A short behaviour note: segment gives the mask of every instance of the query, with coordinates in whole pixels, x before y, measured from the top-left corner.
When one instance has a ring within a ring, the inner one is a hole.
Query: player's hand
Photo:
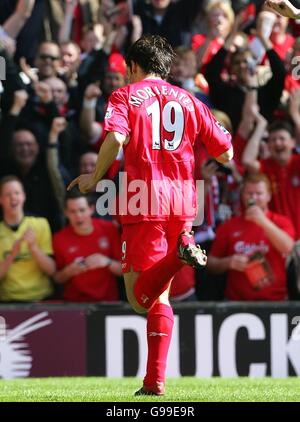
[[[247,267],[249,259],[246,255],[239,254],[235,254],[230,257],[229,268],[231,270],[239,271],[241,272],[245,271],[246,267]]]
[[[296,19],[299,17],[299,10],[295,7],[287,0],[269,0],[265,2],[265,6],[281,15],[289,18]]]
[[[94,181],[93,174],[83,174],[74,179],[68,186],[67,189],[68,191],[72,189],[74,186],[78,185],[78,187],[81,193],[87,193],[94,189],[94,188],[96,184]]]

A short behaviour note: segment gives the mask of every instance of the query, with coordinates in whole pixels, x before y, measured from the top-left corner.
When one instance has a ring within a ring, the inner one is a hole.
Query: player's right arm
[[[203,142],[209,154],[216,159],[219,163],[226,163],[232,159],[234,154],[232,145],[231,140],[232,139],[231,135],[221,123],[217,121],[215,117],[212,114],[208,107],[199,101],[196,101],[196,113],[197,119],[200,124],[198,134],[199,139]]]
[[[229,149],[214,159],[217,159],[215,160],[223,164],[227,163],[228,162],[232,159],[234,154],[233,152],[233,148],[232,145]]]

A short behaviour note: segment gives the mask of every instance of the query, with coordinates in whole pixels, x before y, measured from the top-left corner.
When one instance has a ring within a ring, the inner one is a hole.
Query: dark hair
[[[236,49],[237,50],[230,54],[230,65],[232,65],[235,60],[237,56],[249,54],[250,55],[253,57],[253,53],[249,47],[247,46],[245,47],[240,47]]]
[[[67,191],[65,199],[65,208],[67,205],[68,200],[72,200],[81,198],[85,198],[90,206],[93,202],[91,196],[87,194],[81,193],[77,187],[73,187],[70,191]]]
[[[287,131],[290,135],[292,137],[294,137],[294,130],[293,126],[289,121],[285,120],[275,120],[270,124],[268,128],[268,132],[271,133],[276,131],[283,130]]]
[[[166,39],[158,35],[145,35],[136,41],[131,47],[126,57],[126,64],[130,69],[133,62],[139,65],[145,74],[152,74],[161,77],[162,79],[166,79],[169,73],[175,55],[172,47]]]
[[[2,191],[4,185],[11,182],[18,182],[22,187],[22,188],[24,192],[24,187],[22,182],[17,176],[13,175],[6,175],[0,179],[0,195]]]

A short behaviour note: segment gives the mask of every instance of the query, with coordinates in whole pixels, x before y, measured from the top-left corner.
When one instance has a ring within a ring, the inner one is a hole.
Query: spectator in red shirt
[[[121,265],[120,260],[121,244],[118,230],[112,222],[92,218],[94,209],[90,206],[85,195],[73,191],[66,197],[65,212],[70,224],[55,235],[53,241],[53,247],[58,270],[54,277],[56,282],[64,285],[63,299],[67,301],[78,302],[90,302],[105,301],[110,302],[119,300],[119,291],[116,277],[121,275]]]
[[[270,38],[274,49],[282,60],[284,60],[288,52],[292,50],[295,40],[293,36],[287,33],[287,29],[289,21],[290,20],[286,17],[276,14],[276,20],[274,24]]]
[[[208,270],[215,274],[226,273],[227,279],[225,297],[230,300],[283,300],[287,298],[285,263],[285,256],[290,253],[293,247],[294,228],[288,218],[272,212],[267,208],[271,197],[270,183],[266,176],[262,174],[248,176],[244,181],[241,196],[244,211],[242,216],[232,218],[219,227],[208,260]]]
[[[230,32],[234,22],[234,13],[229,3],[218,0],[214,0],[208,4],[206,11],[208,31],[207,35],[199,34],[194,35],[192,39],[192,50],[197,51],[198,63],[200,67],[207,64],[223,45],[226,38]]]
[[[269,128],[268,146],[270,153],[270,158],[258,160],[260,144],[260,140],[252,138],[247,144],[244,151],[242,161],[243,164],[249,172],[254,173],[261,172],[267,175],[271,183],[272,197],[270,205],[270,209],[275,212],[282,214],[290,218],[296,229],[296,238],[300,239],[300,221],[299,217],[300,213],[300,155],[292,153],[295,147],[294,133],[290,124],[286,121],[274,121]]]

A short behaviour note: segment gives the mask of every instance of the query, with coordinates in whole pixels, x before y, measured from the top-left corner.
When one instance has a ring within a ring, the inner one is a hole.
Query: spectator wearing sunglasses
[[[37,56],[35,62],[35,64],[38,70],[38,74],[39,80],[42,80],[48,78],[57,76],[58,71],[60,66],[60,50],[59,46],[55,43],[51,42],[44,42],[39,45]]]

